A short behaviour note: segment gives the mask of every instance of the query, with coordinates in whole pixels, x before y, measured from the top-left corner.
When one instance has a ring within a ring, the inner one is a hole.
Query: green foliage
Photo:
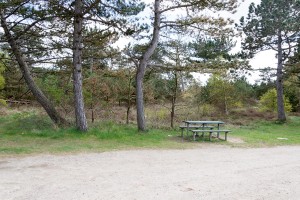
[[[3,76],[0,74],[0,90],[4,88],[5,84],[5,80]]]
[[[231,57],[228,52],[233,48],[235,44],[229,39],[222,36],[221,38],[211,39],[203,39],[201,38],[194,42],[189,44],[190,48],[194,51],[194,56],[200,59],[208,60],[212,59],[216,59],[220,57],[221,57],[230,61]]]
[[[260,109],[263,111],[277,111],[277,94],[276,89],[271,89],[262,96],[260,100]],[[284,107],[287,112],[293,111],[292,110],[292,106],[289,101],[288,98],[284,97]]]
[[[46,74],[48,73],[44,74],[41,80],[40,79],[41,88],[45,91],[47,95],[49,95],[52,100],[57,104],[61,103],[64,99],[64,89],[65,88],[61,87],[61,80],[60,80],[58,75],[56,74]]]
[[[210,103],[211,104],[217,107],[222,112],[227,115],[229,111],[230,110],[235,107],[236,107],[237,99],[236,101],[235,96],[231,95],[234,93],[234,88],[233,84],[229,81],[227,75],[226,77],[226,74],[219,75],[221,74],[214,74],[208,81],[206,85],[204,90],[202,90],[203,94],[204,102]]]
[[[299,106],[300,98],[300,92],[299,81],[299,77],[296,75],[290,75],[286,80],[284,84],[285,88],[284,95],[288,98],[290,103],[291,103],[292,107],[292,111],[294,112],[299,111],[300,105]]]
[[[232,73],[238,73],[237,69],[247,69],[252,68],[246,60],[239,59],[237,54],[230,53],[231,49],[236,45],[233,41],[228,35],[226,36],[221,35],[216,37],[208,38],[200,38],[188,44],[190,45],[188,50],[191,54],[188,60],[192,61],[194,69],[196,67],[202,70],[210,70],[208,71],[214,70],[218,71],[219,70],[228,70],[230,69]]]
[[[276,83],[275,81],[272,81],[268,82],[264,82],[256,83],[253,85],[254,93],[254,97],[258,99],[269,90],[274,88],[276,87]]]
[[[233,80],[234,92],[235,93],[231,94],[235,96],[236,101],[243,105],[248,104],[248,105],[252,103],[251,100],[252,100],[256,97],[254,97],[255,92],[252,86],[252,85],[249,84],[245,77],[243,77]]]
[[[17,100],[22,99],[31,99],[32,95],[29,91],[26,85],[24,77],[23,77],[19,68],[14,60],[10,58],[8,54],[4,53],[0,53],[0,98],[7,99],[13,99]],[[6,48],[8,47],[3,47]]]
[[[153,91],[154,99],[159,100],[171,99],[173,93],[172,88],[173,90],[175,80],[170,77],[170,79],[166,77],[165,78],[159,74],[153,74],[152,76],[151,74],[151,79],[149,79],[148,85],[150,86]]]
[[[229,112],[235,109],[245,107],[253,106],[255,103],[254,90],[253,86],[248,83],[245,77],[235,78],[232,77],[231,74],[223,73],[215,74],[208,79],[207,85],[203,86],[199,86],[198,83],[191,86],[188,91],[189,95],[188,96],[186,91],[185,96],[186,94],[189,99],[193,99],[194,103],[200,106],[207,104],[216,108],[220,111],[225,114],[229,114]]]
[[[3,74],[5,70],[5,64],[6,60],[5,62],[6,56],[4,54],[0,53],[0,90],[4,88],[5,82],[5,80]]]
[[[7,104],[5,100],[4,99],[0,99],[0,107],[3,106],[7,106]]]
[[[3,75],[3,74],[5,70],[5,64],[4,66],[5,59],[4,61],[5,57],[3,53],[3,56],[0,52],[0,91],[4,88],[5,84],[5,79]],[[1,97],[3,98],[0,92],[0,106],[5,106],[7,105],[5,100],[3,99],[1,99]]]
[[[64,69],[58,70],[49,69],[41,68],[36,68],[35,71],[37,72],[35,78],[37,83],[47,97],[52,101],[54,105],[59,107],[62,108],[67,113],[69,112],[72,105],[73,96],[72,89],[70,72],[69,71]]]

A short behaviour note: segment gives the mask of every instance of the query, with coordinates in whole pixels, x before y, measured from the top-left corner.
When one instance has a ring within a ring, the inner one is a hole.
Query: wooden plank
[[[201,129],[209,128],[211,130],[216,127],[212,126],[207,126],[197,125],[193,125],[185,126],[187,125],[182,125],[179,127],[181,130],[181,137],[183,137],[183,133],[184,129],[190,128],[188,129],[193,128],[198,128],[196,129],[200,128],[198,129],[203,128]]]
[[[205,130],[200,130],[196,129],[198,130],[190,130],[193,132],[231,132],[231,130],[207,130],[209,129]]]
[[[192,121],[186,120],[188,121],[183,121],[184,123],[195,124],[224,124],[224,122],[222,121]]]
[[[29,104],[32,102],[28,100],[18,100],[20,101],[14,100],[6,100],[7,103],[12,104]]]
[[[190,125],[189,128],[214,128],[214,126],[209,126],[195,125]],[[187,126],[183,125],[181,126],[178,127],[180,128],[187,128]]]

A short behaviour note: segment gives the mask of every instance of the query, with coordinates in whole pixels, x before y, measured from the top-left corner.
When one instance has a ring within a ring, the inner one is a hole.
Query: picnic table
[[[193,139],[196,140],[196,136],[198,133],[202,133],[202,136],[204,136],[204,133],[209,133],[209,139],[211,142],[212,134],[213,133],[217,133],[217,138],[220,139],[220,133],[223,132],[225,133],[225,140],[227,140],[227,133],[231,131],[229,130],[220,129],[220,125],[222,124],[226,124],[222,121],[192,121],[186,120],[188,121],[182,121],[186,124],[184,126],[180,126],[180,127],[182,130],[182,131],[181,135],[183,139],[183,130],[186,129],[187,136],[190,130],[193,134]],[[217,129],[214,129],[215,128]]]

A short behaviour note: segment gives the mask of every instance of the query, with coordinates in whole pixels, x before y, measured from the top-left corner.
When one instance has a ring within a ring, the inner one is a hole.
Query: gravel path
[[[269,199],[296,200],[300,199],[300,146],[250,149],[211,146],[203,148],[184,150],[140,150],[71,155],[43,155],[20,158],[0,158],[0,200],[117,200],[156,200],[163,200],[226,199],[230,200],[261,199]]]

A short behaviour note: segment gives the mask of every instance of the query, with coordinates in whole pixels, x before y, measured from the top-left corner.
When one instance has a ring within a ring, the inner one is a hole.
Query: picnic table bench
[[[217,133],[217,138],[220,139],[221,139],[219,136],[220,133],[224,132],[225,134],[225,141],[227,141],[227,133],[232,132],[229,130],[191,130],[193,133],[193,139],[195,140],[196,133],[202,132],[203,134],[205,133],[209,133],[209,139],[211,142],[212,134],[213,133]]]
[[[190,130],[191,131],[193,134],[193,139],[196,140],[196,136],[198,133],[202,133],[202,137],[204,138],[204,134],[207,133],[209,133],[209,139],[211,142],[212,135],[213,133],[217,133],[217,138],[220,139],[220,133],[225,133],[225,142],[227,139],[227,134],[232,131],[228,130],[224,130],[220,129],[220,125],[225,123],[222,121],[182,121],[186,124],[180,126],[181,130],[181,135],[183,139],[183,130],[186,129],[187,136]],[[211,126],[214,125],[216,126]],[[191,130],[189,129],[193,129]],[[215,128],[217,129],[214,129]]]
[[[198,130],[199,129],[205,130],[210,129],[211,131],[214,127],[215,126],[210,126],[196,125],[188,125],[190,126],[184,125],[180,125],[179,127],[181,130],[181,137],[183,137],[183,135],[184,129],[188,129],[186,128]]]

